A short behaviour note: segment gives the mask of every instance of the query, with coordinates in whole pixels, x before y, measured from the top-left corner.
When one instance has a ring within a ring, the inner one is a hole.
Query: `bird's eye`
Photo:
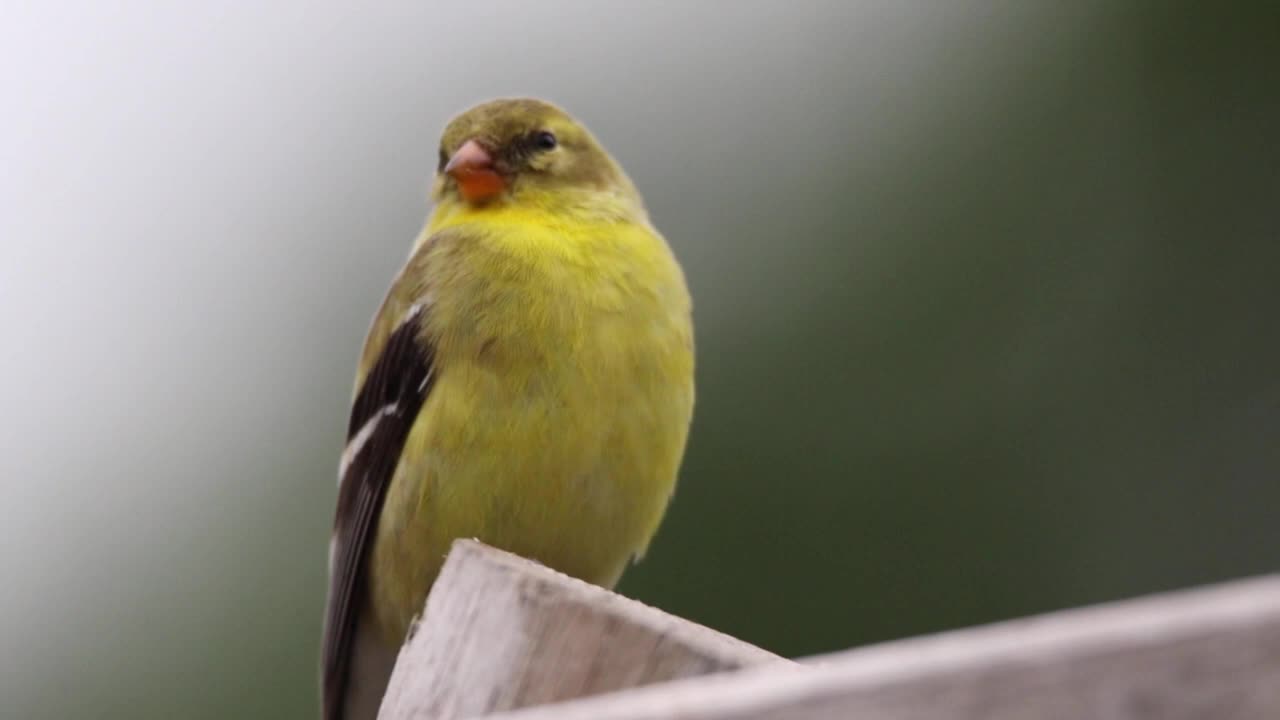
[[[450,158],[442,146],[439,150],[437,173],[442,173]]]
[[[553,149],[558,146],[558,141],[555,135],[548,131],[540,131],[535,133],[532,139],[533,145],[536,149],[544,151]]]

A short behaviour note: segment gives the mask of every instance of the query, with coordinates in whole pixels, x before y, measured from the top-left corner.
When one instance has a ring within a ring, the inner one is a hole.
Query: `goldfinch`
[[[549,102],[509,98],[478,105],[450,121],[442,136],[431,215],[373,321],[358,363],[330,552],[330,578],[322,651],[323,716],[328,720],[374,719],[400,644],[424,601],[453,539],[473,537],[601,586],[613,587],[629,563],[643,554],[673,493],[694,406],[692,304],[681,269],[665,241],[651,224],[640,195],[620,166],[583,126]]]

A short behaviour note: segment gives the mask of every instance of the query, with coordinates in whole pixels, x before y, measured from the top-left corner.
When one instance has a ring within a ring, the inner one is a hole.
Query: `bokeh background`
[[[451,114],[494,95],[529,94],[559,101],[589,124],[630,171],[688,271],[699,325],[699,407],[680,488],[650,557],[625,578],[622,592],[791,656],[1274,570],[1280,565],[1280,251],[1280,101],[1275,13],[1268,2],[878,2],[398,3],[6,3],[0,14],[0,494],[0,715],[17,718],[309,717],[316,711],[316,656],[335,479],[355,355],[373,310],[422,222],[438,133]]]

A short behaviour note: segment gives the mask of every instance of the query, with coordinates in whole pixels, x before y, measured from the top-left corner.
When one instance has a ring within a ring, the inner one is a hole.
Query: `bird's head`
[[[442,135],[434,196],[441,202],[460,201],[476,207],[510,202],[529,203],[546,206],[580,203],[594,197],[607,197],[640,207],[639,195],[623,171],[585,127],[554,105],[537,99],[501,99],[479,105],[452,119]]]

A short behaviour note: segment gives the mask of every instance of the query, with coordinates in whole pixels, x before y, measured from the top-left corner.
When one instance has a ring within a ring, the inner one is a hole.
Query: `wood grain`
[[[401,651],[379,714],[380,720],[447,720],[560,701],[765,663],[795,665],[754,646],[473,541],[456,542],[427,601],[425,611]]]
[[[815,659],[801,672],[779,672],[767,667],[675,682],[557,705],[495,715],[490,720],[913,720],[1280,720],[1280,576],[1272,576],[874,646]]]

